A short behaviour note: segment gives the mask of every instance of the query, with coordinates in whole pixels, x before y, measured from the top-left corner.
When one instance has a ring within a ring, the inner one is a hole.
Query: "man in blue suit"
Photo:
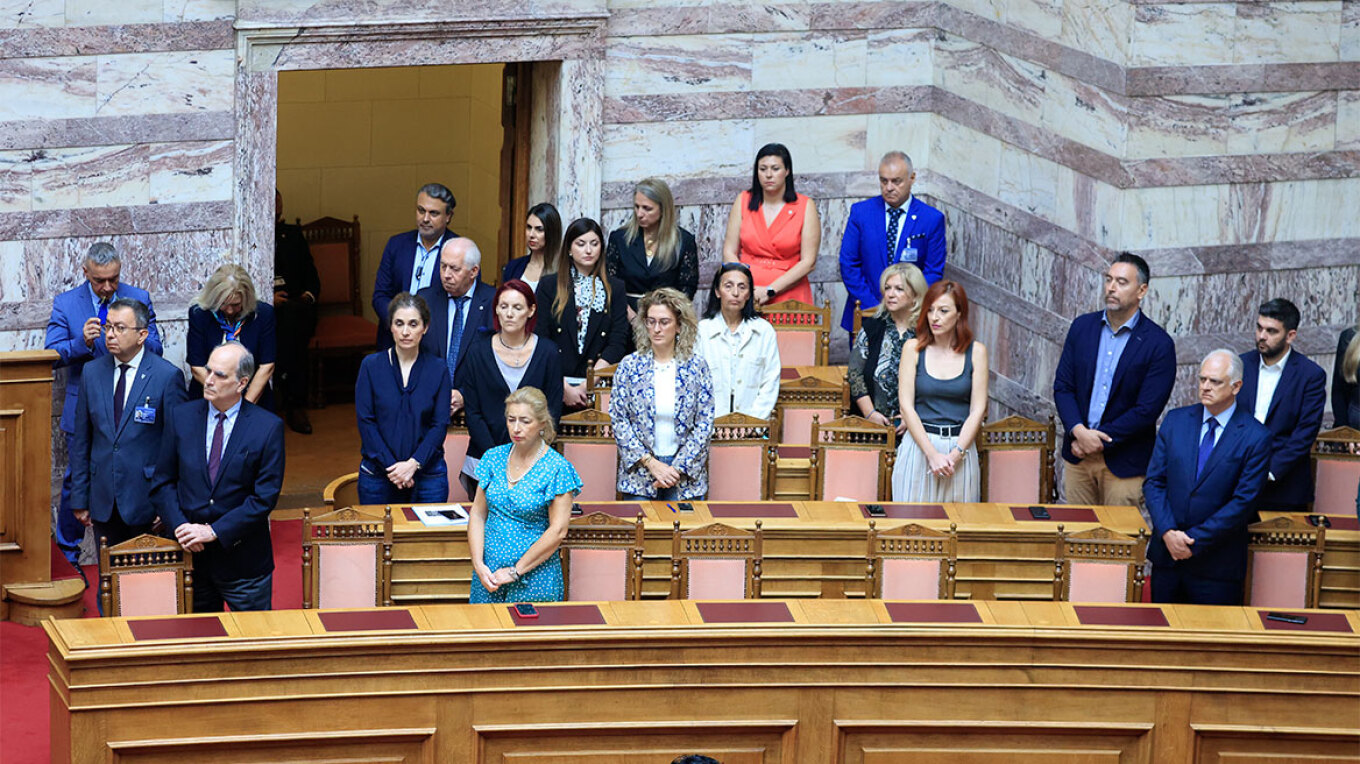
[[[877,306],[882,298],[879,289],[880,275],[890,264],[907,261],[920,268],[928,285],[942,278],[946,257],[945,220],[943,213],[910,195],[916,176],[910,158],[903,152],[893,151],[884,155],[879,166],[880,196],[857,202],[852,206],[842,240],[839,258],[842,279],[849,294],[841,325],[848,331],[852,329],[855,300],[865,309]]]
[[[442,184],[431,183],[421,187],[416,198],[417,228],[391,237],[385,246],[376,276],[372,304],[378,319],[379,326],[377,341],[379,349],[391,348],[393,344],[387,320],[388,305],[393,297],[402,292],[416,294],[432,284],[437,270],[439,253],[444,242],[459,236],[447,227],[451,222],[456,201],[451,191]]]
[[[492,326],[494,288],[479,280],[481,253],[476,244],[465,236],[444,242],[440,255],[440,283],[422,290],[419,294],[428,304],[431,316],[430,325],[421,343],[424,350],[446,360],[451,384],[458,367],[479,330]],[[456,387],[451,390],[450,413],[455,413],[463,407],[462,395]]]
[[[253,357],[240,342],[231,341],[214,349],[208,359],[203,398],[175,407],[163,439],[151,497],[158,515],[183,547],[194,553],[194,612],[221,612],[224,602],[235,611],[271,609],[273,558],[268,516],[278,501],[284,473],[284,424],[277,416],[242,399],[256,366]]]
[[[155,514],[148,498],[160,450],[161,438],[169,411],[187,399],[183,373],[176,366],[145,350],[150,314],[145,304],[123,297],[109,305],[105,327],[107,353],[85,364],[74,416],[73,448],[70,455],[72,478],[70,501],[76,520],[94,528],[95,537],[114,545],[150,531]]]
[[[1301,318],[1299,309],[1287,299],[1276,298],[1263,303],[1258,310],[1255,335],[1256,349],[1241,355],[1244,368],[1244,383],[1240,398],[1242,405],[1272,433],[1272,446],[1267,481],[1257,501],[1257,510],[1304,511],[1313,499],[1313,480],[1310,459],[1311,448],[1321,427],[1326,399],[1326,373],[1318,364],[1292,348]]]
[[[1201,365],[1198,380],[1200,404],[1175,409],[1167,414],[1157,435],[1144,490],[1154,529],[1147,554],[1153,564],[1152,597],[1154,602],[1232,605],[1241,604],[1247,553],[1247,527],[1255,515],[1252,506],[1264,482],[1270,457],[1271,434],[1236,397],[1242,387],[1242,361],[1233,352],[1221,349],[1210,352]]]
[[[97,242],[90,247],[83,265],[85,282],[55,298],[46,333],[45,348],[58,351],[59,359],[54,366],[68,368],[63,408],[60,424],[69,456],[73,447],[74,421],[83,368],[89,361],[107,354],[104,332],[109,305],[116,299],[127,298],[139,301],[147,307],[149,316],[145,346],[154,355],[162,354],[162,346],[150,297],[146,291],[120,282],[121,260],[115,248],[107,242]],[[73,564],[78,562],[79,546],[86,530],[71,511],[70,497],[72,479],[69,457],[63,480],[56,535],[58,545]]]
[[[1150,271],[1142,257],[1122,252],[1107,270],[1104,279],[1105,310],[1078,316],[1069,329],[1055,375],[1053,390],[1055,405],[1064,428],[1063,457],[1067,463],[1063,477],[1064,495],[1068,504],[1142,506],[1142,483],[1153,448],[1157,421],[1171,395],[1175,374],[1175,346],[1169,334],[1139,310],[1149,288]]]

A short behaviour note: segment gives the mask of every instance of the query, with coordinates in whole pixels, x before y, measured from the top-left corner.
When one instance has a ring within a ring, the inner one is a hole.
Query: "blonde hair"
[[[672,193],[665,182],[656,178],[647,178],[634,185],[634,195],[640,193],[659,206],[660,212],[657,229],[656,249],[654,253],[654,262],[659,270],[669,269],[676,261],[680,245],[680,238],[676,221],[675,206]],[[637,241],[643,234],[635,211],[624,226],[627,240],[631,243]]]
[[[224,264],[215,270],[196,297],[193,304],[202,309],[211,312],[217,312],[233,296],[240,296],[242,300],[242,319],[255,312],[257,300],[255,288],[249,274],[242,266],[234,264]]]
[[[1360,323],[1357,323],[1357,333],[1353,336],[1344,353],[1342,364],[1342,374],[1346,381],[1353,384],[1357,382],[1358,372],[1360,372]]]
[[[634,346],[640,349],[651,347],[646,321],[650,308],[654,306],[664,306],[672,313],[678,324],[675,342],[675,354],[678,359],[685,360],[692,355],[697,339],[697,318],[690,299],[674,288],[664,287],[645,294],[639,301],[637,311],[632,323]]]
[[[884,293],[889,278],[895,276],[901,279],[905,287],[914,294],[914,299],[909,316],[909,323],[914,326],[918,320],[924,296],[928,288],[922,272],[917,266],[909,263],[896,263],[889,266],[880,274],[880,294]],[[881,300],[874,317],[883,318],[889,315]]]
[[[556,436],[556,430],[543,392],[534,387],[526,386],[517,389],[508,395],[504,402],[506,408],[512,405],[524,405],[530,409],[535,420],[543,426],[542,439],[547,444],[552,444]]]

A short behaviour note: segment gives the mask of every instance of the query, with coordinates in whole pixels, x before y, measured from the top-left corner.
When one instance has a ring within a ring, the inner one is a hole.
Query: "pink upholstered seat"
[[[369,608],[377,606],[377,544],[323,544],[315,546],[320,578],[316,607],[321,608]]]
[[[985,477],[988,487],[988,501],[997,503],[1034,504],[1040,503],[1042,451],[1038,449],[1020,450],[993,450],[988,453],[988,471]]]
[[[818,366],[817,350],[818,332],[804,331],[780,330],[776,325],[776,337],[781,366]]]
[[[1355,508],[1357,485],[1360,481],[1360,460],[1318,458],[1316,464],[1316,479],[1314,509],[1315,513],[1338,515],[1353,515]]]
[[[595,397],[594,408],[605,412],[609,412],[610,388],[599,388],[595,393]]]
[[[1069,584],[1068,601],[1077,602],[1122,603],[1128,601],[1128,583],[1129,565],[1125,563],[1074,560],[1069,562]]]
[[[568,551],[570,562],[568,566],[567,599],[578,601],[622,601],[627,600],[628,552],[621,549],[573,549]]]
[[[1306,608],[1308,598],[1309,552],[1255,551],[1252,558],[1249,606],[1265,608]]]
[[[461,482],[457,477],[462,470],[466,457],[471,437],[465,432],[451,431],[446,436],[444,444],[445,459],[449,480],[449,502],[467,502],[471,500],[464,489]]]
[[[178,587],[176,571],[171,570],[121,573],[117,577],[119,592],[119,611],[116,615],[125,617],[142,616],[172,616],[178,613],[177,596]]]
[[[821,458],[822,491],[819,499],[823,501],[849,500],[875,502],[882,498],[878,495],[880,482],[880,452],[873,450],[838,448],[824,448]]]
[[[747,445],[715,445],[710,447],[709,462],[709,501],[759,501],[763,499],[761,479],[766,451],[764,441],[757,441]]]
[[[563,455],[575,467],[583,482],[583,487],[578,501],[615,501],[617,493],[617,446],[612,443],[572,443],[568,442],[563,444]]]
[[[829,422],[836,418],[836,412],[831,409],[793,408],[784,408],[783,413],[783,424],[781,440],[781,445],[807,445],[811,443],[811,428],[814,415],[818,417],[821,422]]]
[[[745,599],[746,561],[739,559],[691,559],[688,563],[688,585],[686,598],[693,600],[738,600]]]
[[[881,600],[939,600],[941,559],[882,558],[882,585]]]

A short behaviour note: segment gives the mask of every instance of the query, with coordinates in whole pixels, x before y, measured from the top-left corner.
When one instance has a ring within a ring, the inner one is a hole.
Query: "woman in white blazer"
[[[727,262],[717,270],[698,333],[697,351],[708,363],[712,375],[715,417],[737,412],[760,419],[769,418],[776,404],[779,391],[781,365],[775,329],[756,313],[753,294],[754,284],[750,269],[742,262]]]

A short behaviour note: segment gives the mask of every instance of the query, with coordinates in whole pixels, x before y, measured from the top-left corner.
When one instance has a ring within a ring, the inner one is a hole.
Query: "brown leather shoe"
[[[311,434],[313,429],[305,409],[299,408],[295,408],[288,411],[286,417],[286,421],[290,429],[301,434]]]

